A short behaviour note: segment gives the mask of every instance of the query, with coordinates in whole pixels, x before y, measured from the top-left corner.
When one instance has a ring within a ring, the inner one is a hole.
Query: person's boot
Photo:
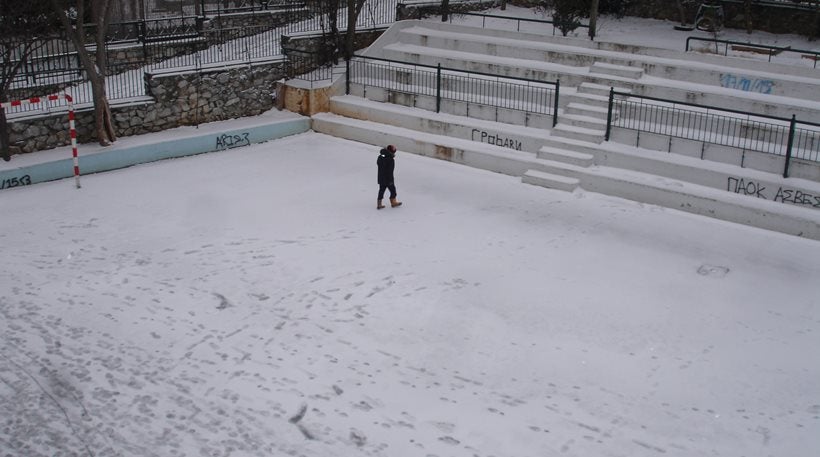
[[[395,198],[390,198],[391,207],[397,207],[402,205],[402,202],[397,201],[397,199]]]
[[[377,210],[379,210],[385,208],[385,207],[382,202],[382,199],[378,199],[377,204]]]

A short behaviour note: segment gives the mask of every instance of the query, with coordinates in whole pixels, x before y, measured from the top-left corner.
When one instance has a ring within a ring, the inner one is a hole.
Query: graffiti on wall
[[[787,203],[804,206],[808,206],[816,208],[820,208],[820,195],[815,195],[804,192],[800,190],[779,186],[776,191],[772,188],[768,188],[759,182],[751,180],[745,180],[742,178],[728,177],[727,190],[739,194],[747,195],[782,203]]]
[[[720,75],[721,87],[741,90],[749,92],[756,92],[766,94],[770,94],[775,83],[771,80],[765,79],[750,78],[729,73]]]
[[[223,134],[216,137],[216,150],[237,148],[243,146],[250,146],[249,136],[249,132],[245,132],[240,134]]]
[[[471,135],[473,141],[478,141],[489,144],[512,149],[520,151],[522,149],[522,145],[521,141],[507,137],[503,137],[500,135],[495,135],[479,129],[473,128]]]
[[[10,188],[32,184],[31,177],[28,175],[24,175],[21,177],[15,177],[4,179],[0,182],[0,190]]]

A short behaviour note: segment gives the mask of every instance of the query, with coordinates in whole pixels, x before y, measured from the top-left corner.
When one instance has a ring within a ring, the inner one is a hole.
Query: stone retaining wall
[[[155,100],[112,107],[112,116],[118,136],[127,136],[159,131],[176,127],[257,115],[274,107],[275,83],[285,75],[285,64],[281,60],[266,63],[208,70],[197,73],[146,74],[147,93]],[[43,117],[10,120],[9,125],[12,153],[26,153],[70,144],[67,115],[63,112]],[[93,109],[89,107],[76,112],[76,126],[79,143],[96,141],[93,117]]]

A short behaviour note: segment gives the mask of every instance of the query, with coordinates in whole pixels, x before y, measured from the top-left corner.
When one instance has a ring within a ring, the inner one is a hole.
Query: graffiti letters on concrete
[[[722,87],[736,89],[751,92],[757,92],[765,94],[770,94],[775,83],[771,80],[765,79],[751,79],[747,77],[726,73],[728,74],[721,74],[720,78]]]
[[[0,190],[10,188],[27,185],[31,185],[32,183],[31,179],[29,175],[24,175],[21,177],[14,177],[6,179],[0,181]]]
[[[216,137],[216,150],[225,149],[230,149],[243,146],[250,146],[249,136],[249,132],[245,132],[241,134],[230,135],[226,133]]]
[[[506,137],[503,137],[499,135],[494,135],[482,130],[476,129],[472,129],[472,141],[478,141],[498,146],[512,149],[520,151],[522,149],[522,145],[521,141]]]
[[[755,197],[782,203],[787,203],[820,208],[820,195],[814,195],[796,189],[792,189],[780,186],[776,190],[773,188],[768,188],[759,182],[738,178],[728,177],[727,190],[736,193]]]

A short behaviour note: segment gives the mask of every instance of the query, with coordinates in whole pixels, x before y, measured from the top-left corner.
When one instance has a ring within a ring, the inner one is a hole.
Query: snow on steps
[[[564,176],[531,169],[526,171],[522,177],[522,182],[543,187],[557,189],[572,192],[579,186],[580,182],[577,178],[573,178]]]
[[[643,67],[636,67],[612,64],[601,62],[595,62],[590,68],[590,73],[599,74],[603,74],[609,76],[616,76],[631,79],[640,79],[644,73]]]
[[[605,138],[605,129],[593,129],[560,123],[552,129],[553,136],[568,138],[577,140],[600,143]]]
[[[525,151],[536,152],[549,137],[549,131],[544,129],[442,113],[437,113],[423,109],[375,101],[352,95],[343,95],[330,98],[330,108],[333,113],[352,118],[371,121],[435,134],[492,144],[497,147],[512,146],[517,149]]]
[[[620,92],[631,93],[631,89],[627,88],[617,87],[589,82],[582,82],[578,87],[577,92],[596,95],[603,96],[608,98],[611,87]]]
[[[312,118],[314,131],[342,138],[379,146],[387,144],[395,144],[399,150],[467,165],[482,169],[518,177],[522,176],[527,170],[538,166],[539,160],[534,152],[527,152],[480,142],[430,133],[382,123],[350,118],[330,113],[317,113]]]
[[[378,146],[393,143],[401,150],[514,176],[520,176],[524,182],[564,190],[572,190],[579,186],[586,190],[660,206],[781,232],[820,240],[820,212],[732,193],[723,190],[651,174],[602,165],[584,166],[564,162],[565,158],[539,158],[534,154],[441,135],[436,135],[379,123],[348,118],[329,113],[320,113],[313,116],[313,129],[318,132]]]

